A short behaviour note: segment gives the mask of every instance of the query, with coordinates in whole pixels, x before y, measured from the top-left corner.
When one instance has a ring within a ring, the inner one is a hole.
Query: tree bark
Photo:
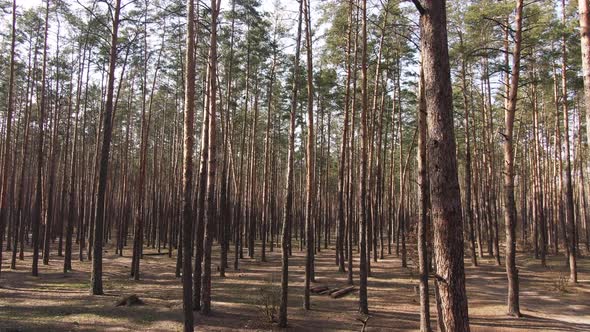
[[[205,315],[209,314],[211,310],[211,252],[213,239],[215,231],[215,222],[217,215],[215,196],[215,179],[217,159],[216,158],[216,124],[217,102],[217,33],[218,17],[220,0],[211,0],[211,30],[209,56],[209,83],[208,110],[209,114],[208,151],[209,158],[208,162],[207,195],[206,214],[204,234],[204,254],[203,263],[202,292],[201,296],[202,304],[201,312]]]
[[[2,181],[0,189],[0,271],[2,264],[2,252],[5,226],[8,218],[8,185],[7,187],[9,170],[11,166],[11,138],[12,114],[14,110],[14,87],[15,65],[16,26],[16,0],[13,0],[12,7],[11,41],[11,45],[9,71],[8,93],[5,136],[5,140],[2,161]]]
[[[103,230],[105,215],[105,201],[109,162],[109,157],[112,134],[112,127],[113,101],[117,55],[117,45],[121,0],[116,0],[114,7],[114,14],[112,26],[107,88],[103,127],[103,141],[101,151],[98,188],[96,210],[95,212],[96,216],[94,234],[91,285],[93,295],[103,295],[102,273]]]
[[[562,38],[562,105],[564,121],[565,149],[564,190],[565,198],[564,196],[565,206],[567,231],[569,239],[566,243],[569,247],[569,258],[570,282],[577,283],[577,264],[575,218],[575,212],[573,192],[571,163],[570,154],[569,123],[568,109],[567,82],[566,70],[567,66],[567,37],[564,31]],[[566,1],[562,0],[562,23],[566,25],[566,15],[565,11]]]
[[[295,54],[293,69],[293,82],[291,94],[291,98],[289,128],[289,135],[285,195],[285,200],[281,241],[281,299],[279,311],[279,326],[283,328],[287,326],[288,319],[287,315],[288,307],[288,289],[289,261],[293,216],[294,182],[294,166],[296,118],[298,91],[298,80],[301,42],[303,11],[303,1],[300,1],[299,8]]]
[[[194,119],[195,73],[195,25],[194,0],[187,0],[186,4],[187,10],[187,30],[185,56],[186,69],[184,73],[185,96],[184,101],[183,155],[183,208],[182,247],[182,253],[183,257],[182,264],[183,303],[184,323],[184,332],[192,332],[194,328],[193,324],[192,283],[192,233],[193,215],[191,193],[192,195],[193,172]]]
[[[436,263],[436,286],[440,295],[442,311],[442,319],[446,331],[469,331],[468,308],[465,285],[463,241],[463,235],[461,215],[461,200],[457,172],[456,149],[453,124],[453,115],[452,92],[448,52],[446,22],[446,5],[444,0],[425,1],[421,11],[421,45],[425,83],[425,93],[428,131],[427,148],[430,176],[432,213],[434,228],[434,243]]]
[[[46,102],[45,92],[46,88],[47,43],[49,21],[49,13],[50,1],[48,0],[47,1],[45,16],[44,45],[43,50],[43,61],[42,70],[39,113],[38,124],[39,135],[37,151],[37,170],[36,189],[34,210],[32,224],[33,259],[32,266],[32,276],[38,276],[39,240],[39,236],[43,207],[43,183],[42,179],[43,165],[44,125]]]
[[[310,286],[312,278],[314,247],[314,225],[315,217],[313,211],[315,188],[314,174],[315,170],[314,161],[315,157],[314,150],[315,141],[313,111],[313,93],[314,95],[313,82],[312,51],[310,7],[309,0],[303,0],[304,4],[303,8],[305,25],[306,39],[307,71],[307,133],[306,156],[306,193],[305,216],[306,252],[304,302],[304,309],[308,311],[311,307],[310,300]]]
[[[516,317],[520,317],[519,299],[519,285],[518,270],[516,266],[516,226],[517,222],[516,211],[516,206],[514,194],[514,149],[513,134],[514,120],[516,108],[520,69],[521,39],[522,41],[522,20],[523,0],[518,0],[516,6],[516,16],[515,43],[513,53],[513,63],[507,105],[505,112],[505,127],[503,148],[504,152],[504,218],[506,226],[506,270],[508,281],[508,296],[507,300],[508,310],[508,314]]]
[[[360,185],[359,189],[360,193],[360,235],[359,292],[359,312],[365,315],[369,313],[368,305],[367,282],[368,273],[367,256],[367,177],[368,170],[367,169],[368,147],[369,135],[367,130],[368,97],[367,78],[367,55],[368,51],[367,42],[367,0],[362,0],[361,15],[362,21],[362,25],[361,29],[362,33],[361,40],[362,45],[361,66],[361,158]]]
[[[418,120],[419,131],[418,138],[418,153],[417,158],[419,193],[419,217],[417,238],[418,244],[419,271],[420,275],[419,282],[420,304],[420,332],[428,332],[432,330],[430,324],[429,293],[428,279],[429,271],[429,261],[427,247],[427,237],[429,217],[429,193],[430,189],[429,185],[427,165],[427,153],[426,149],[427,137],[427,115],[424,86],[424,72],[420,69]]]

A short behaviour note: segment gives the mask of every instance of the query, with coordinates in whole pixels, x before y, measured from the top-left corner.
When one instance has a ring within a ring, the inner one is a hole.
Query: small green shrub
[[[254,303],[260,311],[261,315],[267,319],[267,321],[271,323],[276,322],[280,305],[281,295],[281,288],[279,284],[274,283],[273,278],[272,278],[260,286],[257,293],[254,297]]]
[[[552,281],[552,289],[557,292],[564,293],[569,293],[569,283],[567,275],[564,273],[560,273],[560,274],[556,279]]]

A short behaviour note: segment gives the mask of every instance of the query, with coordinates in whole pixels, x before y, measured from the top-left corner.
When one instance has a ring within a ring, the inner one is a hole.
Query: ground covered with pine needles
[[[41,265],[39,278],[30,275],[31,256],[29,251],[23,261],[18,261],[16,270],[3,269],[0,279],[0,330],[50,330],[169,331],[182,330],[182,304],[180,279],[175,277],[175,257],[169,258],[167,254],[159,255],[152,249],[146,249],[141,264],[141,281],[135,281],[129,278],[132,251],[126,250],[123,257],[116,256],[113,248],[106,248],[104,256],[105,296],[89,296],[90,262],[73,261],[73,272],[64,274],[62,270],[62,257],[53,256],[48,266]],[[522,318],[517,319],[506,316],[506,276],[503,263],[499,267],[492,258],[480,259],[480,267],[472,267],[469,259],[465,260],[470,320],[472,331],[590,331],[590,258],[584,257],[578,260],[580,283],[574,286],[567,283],[568,272],[563,255],[548,257],[548,268],[541,268],[540,261],[529,258],[530,254],[518,256],[520,280]],[[196,330],[219,331],[256,331],[279,330],[271,321],[274,289],[280,286],[280,249],[267,254],[267,262],[260,262],[258,257],[240,260],[240,271],[229,268],[225,278],[220,278],[217,271],[218,251],[214,251],[215,272],[212,282],[213,313],[207,317],[195,314]],[[367,322],[367,331],[411,331],[419,329],[419,299],[416,291],[417,273],[410,259],[410,268],[401,268],[400,260],[394,255],[386,255],[385,259],[371,265],[372,274],[369,280],[369,304],[371,315]],[[365,317],[357,316],[358,291],[336,300],[327,295],[312,295],[312,311],[302,309],[304,253],[295,247],[290,261],[289,328],[296,331],[360,331]],[[337,272],[333,248],[320,251],[316,258],[316,285],[335,287],[346,285],[346,274]],[[136,294],[144,304],[115,306],[121,297]],[[432,325],[436,327],[436,310],[431,286],[431,305]],[[4,255],[3,267],[9,267],[9,255]],[[355,261],[355,284],[358,280],[358,261]]]

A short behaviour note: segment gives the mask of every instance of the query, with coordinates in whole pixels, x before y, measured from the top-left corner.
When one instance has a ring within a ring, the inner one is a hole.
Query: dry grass
[[[4,269],[0,278],[0,330],[9,329],[46,331],[50,330],[167,331],[182,330],[181,281],[174,276],[175,258],[170,259],[165,255],[146,255],[141,264],[141,281],[129,280],[130,250],[126,250],[124,257],[115,256],[112,248],[107,248],[104,257],[105,296],[88,295],[90,262],[73,261],[74,272],[62,274],[62,258],[54,256],[48,266],[40,266],[40,277],[30,276],[30,252],[15,270]],[[568,292],[551,291],[553,285],[567,270],[562,256],[548,258],[549,269],[542,268],[538,261],[519,255],[518,259],[521,282],[521,306],[524,318],[514,319],[505,315],[506,279],[503,267],[495,266],[493,259],[479,259],[481,267],[473,268],[466,259],[466,268],[471,326],[473,331],[590,331],[590,266],[588,257],[579,259],[580,281],[579,285],[567,285]],[[195,321],[199,330],[216,331],[260,331],[276,329],[274,325],[262,318],[256,300],[261,288],[267,287],[269,280],[280,281],[280,251],[267,254],[268,261],[263,263],[256,258],[241,260],[240,270],[228,269],[226,278],[220,278],[217,273],[212,280],[213,312],[208,318],[195,313]],[[419,325],[418,298],[413,289],[417,282],[410,269],[401,269],[399,259],[390,254],[384,259],[372,264],[372,274],[369,280],[369,302],[371,317],[367,325],[367,331],[415,331]],[[304,253],[296,250],[290,261],[289,328],[296,331],[322,330],[327,331],[360,331],[362,323],[357,320],[358,291],[338,300],[319,295],[312,296],[312,310],[307,312],[302,309]],[[337,272],[333,249],[320,251],[316,259],[316,285],[339,286],[346,284],[346,275]],[[118,298],[135,293],[146,303],[142,306],[114,307]],[[4,255],[3,267],[9,266],[9,255]],[[355,282],[358,281],[358,261],[355,261]],[[431,304],[432,324],[435,325],[435,309]],[[219,261],[216,246],[213,261],[217,265]],[[146,248],[146,253],[155,252]]]

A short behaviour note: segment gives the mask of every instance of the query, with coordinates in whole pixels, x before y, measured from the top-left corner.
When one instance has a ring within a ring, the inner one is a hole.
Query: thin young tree
[[[424,72],[420,69],[418,120],[418,152],[417,156],[419,195],[419,215],[417,241],[418,248],[419,270],[420,276],[419,281],[420,303],[420,328],[421,332],[427,332],[431,331],[430,320],[429,297],[428,274],[429,276],[429,260],[427,246],[427,239],[429,216],[429,188],[427,164],[427,153],[426,149],[427,137],[427,122],[426,105],[424,93]]]
[[[87,52],[87,41],[84,41],[82,60],[79,66],[78,78],[77,79],[76,101],[74,115],[74,132],[70,163],[70,168],[68,214],[66,225],[66,240],[64,261],[63,272],[66,273],[72,269],[71,261],[72,257],[72,240],[74,223],[76,216],[76,199],[77,165],[76,161],[77,152],[78,136],[80,131],[79,126],[79,117],[83,75]]]
[[[565,31],[562,36],[562,98],[561,98],[563,114],[565,142],[564,171],[563,178],[565,211],[566,213],[566,221],[567,229],[566,244],[569,248],[569,258],[570,282],[577,283],[577,264],[575,218],[575,212],[573,192],[571,163],[570,154],[569,123],[568,96],[567,79],[567,36]],[[566,25],[566,1],[562,0],[562,23]]]
[[[303,8],[305,25],[307,65],[307,133],[306,156],[306,194],[305,217],[306,251],[304,297],[304,309],[308,310],[311,308],[310,303],[310,289],[313,276],[314,235],[314,231],[315,217],[313,213],[314,209],[315,183],[314,184],[315,164],[314,160],[315,156],[314,147],[315,143],[313,105],[313,98],[314,90],[313,85],[312,42],[310,8],[310,0],[302,0],[304,3]]]
[[[336,251],[337,261],[339,268],[339,272],[345,272],[345,255],[344,251],[345,233],[345,201],[344,197],[345,185],[345,172],[347,161],[347,148],[350,111],[349,107],[350,103],[351,65],[351,60],[350,56],[352,32],[353,2],[354,1],[350,0],[348,8],[348,23],[346,49],[346,85],[344,105],[344,112],[343,127],[338,174],[338,215],[337,240]]]
[[[217,93],[217,31],[219,7],[221,0],[211,0],[211,30],[208,66],[209,70],[209,91],[207,112],[209,112],[208,153],[209,158],[208,163],[207,192],[206,215],[204,230],[204,250],[203,261],[202,292],[201,296],[202,306],[201,311],[204,315],[208,315],[211,310],[211,252],[217,214],[215,198],[216,166],[217,162],[216,157],[216,127]]]
[[[279,326],[283,328],[287,326],[288,318],[287,319],[288,303],[288,288],[289,264],[291,228],[293,219],[294,181],[294,170],[295,138],[297,102],[298,98],[298,82],[300,54],[301,45],[303,1],[299,1],[299,8],[296,43],[292,77],[293,79],[291,95],[288,148],[285,195],[283,215],[283,225],[281,239],[281,298],[279,310]]]
[[[506,226],[506,270],[508,281],[508,296],[507,300],[508,308],[508,314],[516,317],[520,317],[519,298],[519,283],[518,270],[516,266],[516,226],[517,222],[516,209],[514,190],[514,139],[513,132],[518,90],[520,67],[522,32],[522,22],[523,0],[518,0],[516,6],[515,45],[514,43],[512,70],[509,90],[507,107],[505,111],[505,130],[503,134],[504,140],[503,146],[504,154],[504,218]]]
[[[360,252],[359,275],[359,312],[365,315],[369,313],[368,305],[367,284],[368,271],[367,256],[367,212],[367,175],[368,171],[367,167],[369,135],[367,131],[368,96],[367,79],[368,81],[367,72],[367,0],[362,0],[361,5],[361,55],[361,129],[360,184],[359,190],[360,192]]]
[[[42,178],[43,166],[44,122],[46,106],[46,83],[47,61],[48,34],[49,24],[49,16],[50,0],[47,0],[45,15],[44,42],[43,51],[43,58],[40,95],[38,125],[39,134],[37,150],[37,165],[36,184],[35,201],[33,210],[32,231],[33,252],[32,273],[33,276],[38,276],[39,242],[40,230],[39,230],[42,218],[43,202],[43,183]]]
[[[49,265],[51,237],[53,230],[54,217],[56,198],[56,176],[57,160],[60,153],[59,149],[58,134],[58,130],[60,119],[60,100],[59,96],[60,86],[60,67],[58,63],[55,69],[55,89],[56,97],[53,112],[53,116],[51,120],[52,126],[52,130],[50,142],[50,148],[48,157],[47,178],[47,207],[45,210],[45,222],[43,248],[43,265]],[[60,21],[59,14],[56,13],[57,30],[56,43],[56,53],[55,58],[59,60],[60,46]]]

